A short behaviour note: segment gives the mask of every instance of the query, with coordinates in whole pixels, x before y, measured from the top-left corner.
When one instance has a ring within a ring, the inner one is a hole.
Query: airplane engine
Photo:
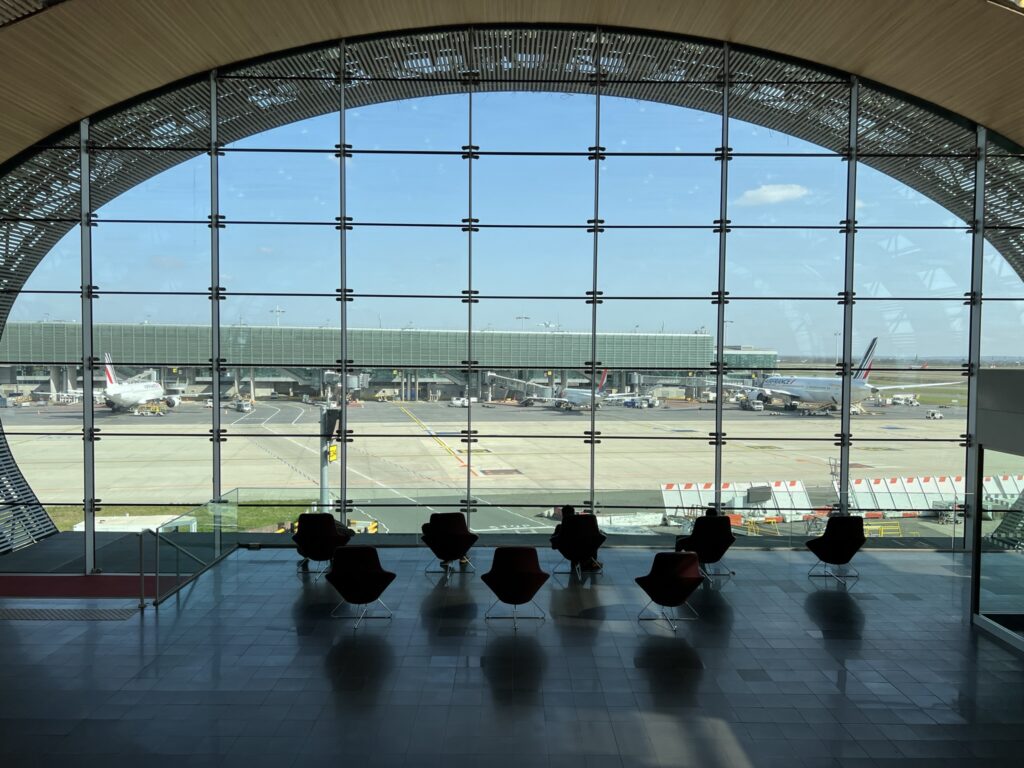
[[[181,400],[180,396],[174,395],[172,396],[168,396],[165,400],[166,405],[171,408],[175,407],[180,404]]]
[[[116,405],[113,400],[107,399],[106,398],[105,403],[106,407],[113,409],[117,406]]]

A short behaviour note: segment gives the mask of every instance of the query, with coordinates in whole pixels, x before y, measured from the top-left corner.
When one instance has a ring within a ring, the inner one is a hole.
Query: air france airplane
[[[164,401],[168,407],[174,407],[180,403],[180,396],[168,396],[160,384],[153,381],[131,381],[119,382],[113,367],[110,354],[106,353],[104,357],[106,386],[104,393],[106,405],[115,411],[128,411],[135,407],[149,402]]]
[[[808,411],[826,409],[830,410],[841,405],[842,381],[840,377],[821,377],[774,375],[763,380],[759,386],[742,385],[738,387],[746,391],[748,399],[770,400],[777,397],[785,400],[787,409]],[[878,341],[877,337],[872,339],[852,377],[851,404],[856,405],[873,395],[881,391],[942,386],[949,386],[960,382],[945,382],[884,386],[873,386],[868,382]]]

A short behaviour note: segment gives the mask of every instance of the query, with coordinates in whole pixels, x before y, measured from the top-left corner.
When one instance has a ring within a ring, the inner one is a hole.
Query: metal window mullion
[[[473,324],[473,235],[474,231],[473,210],[473,166],[475,155],[473,147],[473,103],[474,87],[472,80],[467,87],[467,227],[467,259],[466,272],[467,280],[466,297],[467,305],[466,366],[466,437],[464,459],[466,470],[465,492],[467,525],[471,525],[471,519],[473,508],[472,484],[473,468],[473,424],[472,381],[476,369],[474,365]],[[482,389],[478,389],[478,397],[482,396]]]
[[[980,549],[981,499],[978,494],[980,477],[979,465],[981,448],[977,443],[978,377],[980,366],[985,230],[985,190],[987,147],[987,130],[982,126],[977,126],[974,203],[973,214],[971,268],[971,285],[968,300],[969,306],[968,395],[966,433],[967,446],[965,476],[965,516],[964,547],[972,552],[973,572],[971,601],[973,613],[978,611],[978,584],[980,577]]]
[[[346,162],[346,93],[345,65],[346,49],[344,41],[340,41],[338,49],[339,70],[338,74],[339,144],[339,254],[340,275],[339,296],[339,324],[340,330],[339,355],[341,375],[339,441],[338,459],[340,476],[340,518],[343,525],[348,526],[348,497],[347,471],[349,458],[348,445],[348,380],[349,372],[348,317],[347,313],[348,297],[347,270],[347,206],[346,189],[347,185]]]
[[[601,29],[598,29],[595,44],[596,79],[595,84],[594,160],[592,268],[589,374],[591,394],[589,420],[589,473],[587,502],[591,510],[596,512],[596,472],[597,420],[596,416],[598,383],[597,378],[598,361],[597,356],[598,303],[598,262],[600,226],[600,189],[601,133],[602,47]]]
[[[840,470],[838,494],[840,510],[845,513],[850,512],[849,491],[850,446],[852,423],[852,359],[854,288],[856,245],[856,188],[858,151],[859,79],[852,76],[849,93],[848,159],[845,215],[845,232],[842,345],[841,377],[841,412],[839,441],[840,449]]]
[[[212,385],[211,389],[212,409],[211,437],[212,451],[212,498],[214,502],[214,548],[217,555],[221,552],[222,541],[221,530],[222,526],[221,513],[222,490],[221,479],[221,431],[222,425],[221,410],[220,373],[221,369],[220,302],[219,235],[220,230],[219,193],[218,98],[217,70],[212,70],[209,75],[210,135],[209,151],[210,163],[210,270],[211,338],[210,353]]]
[[[79,125],[80,191],[80,252],[82,361],[83,373],[83,516],[84,538],[84,573],[89,574],[98,572],[96,560],[95,535],[96,504],[95,471],[95,419],[93,374],[95,358],[93,343],[93,311],[92,242],[91,237],[92,221],[90,185],[91,173],[89,151],[90,118],[83,118]]]
[[[729,129],[730,46],[724,42],[723,51],[722,115],[719,224],[716,338],[715,395],[714,478],[715,485],[714,500],[715,507],[720,510],[723,506],[721,497],[724,430],[724,399],[721,395],[723,391],[725,361],[724,357],[725,313],[727,289],[726,278],[726,263],[728,224],[728,201]]]

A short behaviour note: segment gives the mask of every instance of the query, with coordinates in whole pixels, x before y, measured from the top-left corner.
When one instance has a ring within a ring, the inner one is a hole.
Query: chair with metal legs
[[[650,573],[635,578],[636,583],[641,587],[650,599],[638,615],[638,621],[651,621],[664,619],[673,631],[677,630],[677,623],[667,609],[684,606],[694,615],[686,620],[692,620],[699,617],[697,611],[686,602],[705,579],[700,569],[697,555],[689,552],[660,552],[655,554]],[[653,616],[643,616],[652,602],[660,607],[659,612]]]
[[[552,546],[567,561],[573,566],[571,571],[554,570],[556,575],[568,575],[574,572],[577,578],[582,578],[582,562],[596,560],[597,551],[607,538],[599,529],[596,516],[588,514],[577,514],[562,520],[555,535],[551,536]]]
[[[499,547],[495,549],[491,570],[481,576],[482,581],[490,588],[497,598],[485,613],[485,620],[496,619],[511,619],[517,631],[519,618],[544,620],[547,616],[532,599],[551,575],[541,570],[536,548],[531,547]],[[499,601],[512,606],[512,615],[492,616],[491,612]],[[518,606],[532,602],[539,612],[538,616],[519,616]]]
[[[731,576],[735,573],[722,562],[725,554],[736,540],[732,532],[730,517],[723,515],[697,517],[694,521],[692,532],[686,537],[676,537],[675,552],[691,552],[697,555],[701,572],[709,579],[719,576]],[[721,570],[715,568],[715,564],[721,564]]]
[[[863,525],[863,518],[859,516],[831,516],[828,520],[823,536],[805,542],[806,546],[819,559],[808,572],[808,578],[833,578],[845,585],[850,578],[859,578],[859,572],[848,564],[866,541]],[[837,572],[836,568],[843,569]]]
[[[331,613],[332,618],[353,618],[352,615],[338,614],[337,610],[345,603],[363,606],[356,619],[355,629],[363,619],[391,619],[392,613],[386,604],[379,598],[397,575],[382,568],[377,551],[374,547],[362,545],[340,548],[336,550],[330,571],[326,574],[326,579],[338,592],[342,599]],[[369,607],[378,601],[387,613],[384,615],[367,615]]]
[[[432,563],[428,563],[424,570],[425,573],[443,573],[445,584],[450,578],[452,570],[451,564],[457,561],[467,560],[463,566],[476,571],[468,557],[469,550],[479,538],[469,530],[464,514],[460,512],[450,512],[448,513],[432,513],[429,522],[422,524],[422,540],[442,564],[448,564],[441,568],[432,568]]]
[[[296,546],[297,553],[302,557],[295,571],[300,574],[308,573],[308,561],[313,561],[319,564],[314,579],[314,583],[323,575],[332,560],[335,550],[346,545],[352,537],[341,528],[331,513],[305,513],[299,515],[297,529],[292,539]]]

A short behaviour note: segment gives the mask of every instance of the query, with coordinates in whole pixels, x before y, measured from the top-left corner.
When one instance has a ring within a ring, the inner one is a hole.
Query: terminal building
[[[1024,406],[1024,0],[678,0],[206,0],[0,0],[0,405],[0,454],[0,757],[4,765],[485,765],[745,768],[1018,765],[1024,745]]]

